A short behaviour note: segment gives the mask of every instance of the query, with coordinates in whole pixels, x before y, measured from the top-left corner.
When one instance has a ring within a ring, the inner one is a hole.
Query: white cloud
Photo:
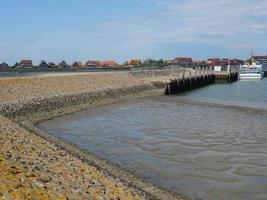
[[[118,13],[110,12],[96,14],[97,20],[88,16],[88,22],[82,22],[68,29],[60,26],[55,30],[44,31],[44,35],[39,35],[37,31],[19,33],[15,36],[4,31],[0,36],[1,49],[0,50],[1,60],[10,60],[11,64],[16,60],[22,58],[33,58],[37,62],[45,57],[46,60],[58,61],[65,59],[70,62],[77,59],[85,61],[90,58],[95,59],[118,59],[122,61],[129,58],[135,57],[150,58],[152,49],[158,50],[160,56],[175,56],[178,54],[184,54],[197,57],[212,56],[225,53],[226,56],[247,55],[251,48],[255,49],[256,53],[266,53],[267,41],[267,0],[145,0],[132,4],[130,0],[118,7]],[[129,9],[130,5],[135,6],[133,10]],[[115,4],[123,1],[112,1]],[[119,10],[124,8],[123,12]],[[196,50],[192,49],[196,46]],[[33,29],[38,30],[38,27]]]
[[[159,7],[158,13],[141,21],[120,21],[109,23],[107,25],[109,29],[114,35],[118,34],[118,37],[125,38],[128,42],[149,44],[158,43],[180,42],[203,43],[214,45],[221,45],[228,48],[240,48],[248,47],[252,48],[258,45],[265,46],[267,45],[266,39],[265,38],[267,34],[267,0],[200,0],[157,0],[150,2]]]

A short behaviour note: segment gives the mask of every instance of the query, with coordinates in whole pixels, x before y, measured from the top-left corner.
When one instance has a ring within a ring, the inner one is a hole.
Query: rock
[[[51,179],[48,175],[42,174],[38,179],[43,183],[47,183],[51,181]]]
[[[45,187],[44,186],[44,184],[40,182],[37,181],[32,184],[38,187],[41,188]]]

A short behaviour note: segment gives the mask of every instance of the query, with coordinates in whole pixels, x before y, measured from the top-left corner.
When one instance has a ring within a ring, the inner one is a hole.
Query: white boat
[[[251,63],[246,64],[241,66],[239,70],[239,80],[258,80],[263,78],[264,77],[264,73],[263,69],[262,64],[258,63],[259,62],[254,62],[254,61],[253,57],[250,62]]]

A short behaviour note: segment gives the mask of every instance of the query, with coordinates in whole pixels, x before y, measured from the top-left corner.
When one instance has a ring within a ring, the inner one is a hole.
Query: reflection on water
[[[169,97],[164,97],[149,98],[106,106],[62,117],[42,123],[40,127],[83,148],[112,161],[154,183],[182,194],[193,199],[267,199],[267,113],[245,108],[224,107],[207,103],[196,103],[181,101],[179,96]],[[211,86],[191,93],[199,97],[207,91],[212,90]],[[215,94],[212,98],[218,98]]]
[[[252,106],[256,106],[258,107],[263,106],[267,109],[267,78],[261,80],[255,80],[241,81],[230,84],[222,84],[214,85],[185,93],[181,95],[199,100],[214,101],[218,102],[220,100],[221,104],[224,101],[231,102],[235,104],[241,105]]]

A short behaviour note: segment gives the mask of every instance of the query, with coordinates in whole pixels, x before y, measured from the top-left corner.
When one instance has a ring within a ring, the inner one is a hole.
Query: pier
[[[238,75],[239,67],[237,66],[233,66],[229,67],[228,65],[227,70],[228,71],[223,71],[219,72],[213,71],[214,79],[214,83],[217,84],[222,84],[234,82],[238,80]]]
[[[227,68],[227,71],[223,71],[217,72],[205,69],[192,71],[190,69],[189,71],[184,69],[178,73],[178,74],[177,78],[169,80],[170,81],[165,81],[166,86],[165,91],[165,95],[171,95],[176,94],[194,89],[206,86],[212,84],[225,84],[237,81],[238,79],[238,67],[232,66]]]

